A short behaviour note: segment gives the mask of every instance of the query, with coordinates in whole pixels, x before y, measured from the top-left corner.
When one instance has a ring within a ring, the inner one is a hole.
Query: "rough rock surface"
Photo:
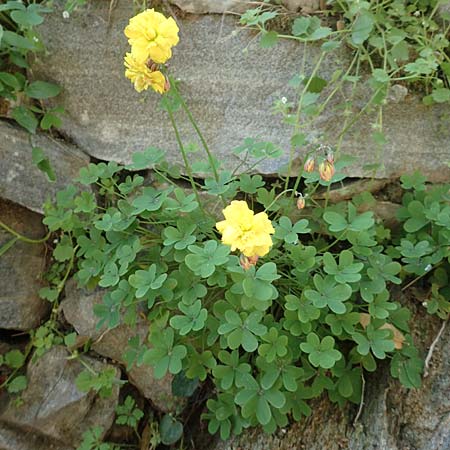
[[[13,247],[0,257],[0,329],[27,330],[37,327],[47,314],[50,307],[49,303],[39,298],[38,291],[41,287],[40,278],[45,268],[44,244],[32,244],[16,241]],[[38,239],[45,236],[45,230],[41,222],[41,217],[37,214],[18,206],[0,199],[0,221],[22,235],[32,239]],[[0,228],[0,248],[15,237],[11,234]]]
[[[250,431],[230,441],[218,443],[214,450],[324,450],[446,450],[450,448],[450,328],[446,328],[433,354],[430,375],[424,379],[422,389],[407,390],[401,387],[398,382],[389,377],[389,368],[379,368],[376,373],[366,377],[365,401],[360,420],[353,425],[358,407],[354,406],[340,409],[324,399],[311,405],[313,412],[310,417],[279,432],[274,436],[268,436],[259,430]],[[429,319],[422,324],[421,334],[427,336],[425,351],[428,347],[440,326]]]
[[[123,354],[127,351],[128,340],[138,334],[142,343],[148,334],[148,324],[143,320],[138,323],[135,330],[123,324],[107,332],[105,328],[98,330],[96,326],[98,320],[93,311],[93,306],[101,301],[104,294],[103,290],[89,291],[82,289],[77,289],[75,280],[70,280],[66,286],[66,297],[61,305],[65,318],[75,329],[79,335],[90,337],[93,341],[92,349],[99,354],[117,361],[123,364]],[[179,401],[172,396],[171,389],[172,376],[168,375],[159,381],[153,377],[153,371],[151,367],[143,365],[139,367],[135,366],[128,372],[129,381],[138,388],[142,395],[151,401],[157,409],[165,412],[174,411]]]
[[[118,0],[110,13],[108,1],[94,0],[79,12],[64,20],[59,10],[49,16],[39,30],[49,50],[48,55],[35,61],[33,65],[34,76],[58,82],[64,91],[56,100],[68,113],[62,129],[86,152],[100,159],[129,163],[133,152],[142,150],[151,145],[166,149],[171,162],[179,162],[180,158],[172,129],[166,114],[158,108],[159,96],[154,93],[138,94],[124,76],[122,58],[129,47],[122,31],[134,13],[132,1]],[[288,161],[290,130],[280,117],[269,113],[273,102],[285,96],[290,101],[294,96],[287,82],[299,71],[304,52],[303,45],[285,39],[270,49],[260,49],[252,33],[237,28],[235,17],[215,15],[203,16],[186,15],[180,19],[181,39],[170,62],[170,72],[181,79],[180,87],[212,150],[226,168],[234,168],[241,163],[231,150],[242,143],[246,136],[274,142],[285,150],[284,157],[264,162],[257,170],[273,175]],[[356,177],[364,175],[363,166],[369,163],[386,162],[376,175],[381,178],[401,175],[405,171],[419,169],[435,181],[447,180],[450,172],[445,163],[450,159],[450,119],[447,105],[425,107],[418,98],[408,95],[401,101],[388,103],[383,114],[387,143],[382,153],[372,140],[371,120],[366,118],[356,124],[343,141],[342,153],[349,153],[359,157],[356,166],[352,166],[351,175]],[[333,144],[342,128],[343,118],[338,109],[327,113],[308,130],[309,136],[321,142]],[[334,71],[348,62],[351,55],[347,49],[340,49],[327,58],[318,74],[329,80]],[[185,143],[197,140],[185,115],[180,112],[177,119]],[[306,73],[310,73],[320,53],[320,43],[307,46]],[[200,151],[193,158],[205,159]]]
[[[64,449],[68,447],[75,447],[81,442],[83,433],[91,427],[96,426],[102,427],[105,435],[113,422],[115,413],[115,408],[118,403],[119,385],[114,385],[111,397],[103,399],[93,392],[80,392],[75,385],[75,379],[84,367],[79,361],[66,359],[70,355],[64,347],[54,347],[38,359],[30,363],[27,370],[28,386],[21,396],[23,402],[18,407],[12,400],[0,417],[0,435],[5,442],[1,444],[1,448],[20,450],[33,449],[30,442],[24,442],[23,437],[28,434],[36,436],[42,435],[43,439],[51,444],[48,448]],[[89,358],[83,357],[92,368],[98,371],[111,366]],[[120,377],[120,371],[116,368],[116,376]]]
[[[168,0],[173,4],[180,8],[183,11],[190,13],[200,14],[215,13],[242,13],[251,8],[255,8],[258,4],[249,0]],[[297,11],[301,10],[307,12],[311,12],[319,9],[320,4],[320,0],[283,0],[281,3],[288,9],[291,11]]]
[[[0,158],[2,162],[0,166],[0,197],[8,199],[37,212],[42,212],[42,205],[48,197],[53,198],[57,191],[61,190],[77,176],[79,169],[89,163],[89,157],[73,146],[57,140],[48,135],[41,135],[31,136],[25,130],[7,123],[0,121]],[[29,139],[35,147],[40,147],[49,159],[57,177],[57,181],[53,183],[49,182],[46,175],[38,169],[32,161],[32,150]]]
[[[3,450],[74,450],[74,447],[57,439],[52,438],[34,429],[18,426],[13,423],[6,422],[0,419],[0,448]]]
[[[236,12],[240,13],[251,7],[252,7],[250,2],[245,0],[170,0],[170,2],[178,7],[183,11],[196,14],[217,13],[225,13]]]

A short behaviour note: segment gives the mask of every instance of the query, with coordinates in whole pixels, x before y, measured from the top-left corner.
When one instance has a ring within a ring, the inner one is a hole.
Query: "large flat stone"
[[[119,0],[111,15],[108,2],[94,0],[85,8],[64,21],[60,10],[49,16],[39,30],[49,50],[45,57],[40,56],[32,65],[35,76],[57,82],[63,87],[63,93],[55,100],[64,106],[67,116],[62,128],[84,151],[100,159],[129,163],[133,151],[140,151],[151,145],[166,149],[168,158],[173,162],[180,162],[180,157],[168,117],[158,106],[159,94],[138,94],[124,77],[122,58],[129,47],[122,31],[134,13],[132,2]],[[242,29],[235,33],[238,28],[235,17],[215,15],[203,16],[187,15],[180,20],[181,39],[170,62],[170,72],[181,79],[180,87],[213,151],[227,168],[238,166],[241,161],[230,151],[248,137],[271,141],[285,149],[285,156],[260,164],[258,171],[274,175],[288,159],[290,128],[269,112],[274,100],[284,97],[292,101],[294,93],[287,83],[300,69],[304,53],[303,45],[286,40],[269,49],[260,49],[252,34]],[[383,113],[387,143],[382,152],[371,140],[371,121],[365,116],[353,127],[344,139],[341,152],[359,156],[358,162],[348,173],[356,177],[366,174],[362,167],[369,163],[381,162],[384,166],[376,173],[377,177],[390,177],[418,169],[435,181],[447,179],[450,173],[446,163],[450,158],[450,118],[447,105],[423,106],[417,97],[403,93],[400,99],[390,100]],[[342,111],[334,109],[325,113],[308,131],[309,136],[327,144],[335,143],[343,122]],[[327,58],[318,74],[327,79],[352,56],[349,49],[342,49]],[[310,74],[320,52],[318,43],[307,45],[306,72]],[[197,141],[185,116],[180,113],[178,119],[180,130],[186,142]],[[362,103],[355,102],[355,115]],[[200,152],[196,158],[205,159]]]
[[[119,396],[119,385],[114,385],[111,397],[102,398],[92,391],[88,392],[80,392],[75,385],[75,379],[84,367],[78,360],[66,358],[70,355],[64,347],[54,347],[34,362],[30,363],[27,370],[28,386],[21,396],[22,402],[19,407],[12,401],[0,417],[0,431],[4,425],[11,437],[6,438],[7,442],[20,442],[20,435],[31,433],[44,436],[48,440],[56,442],[54,447],[59,448],[57,443],[64,443],[63,449],[70,446],[75,447],[80,444],[84,432],[90,428],[97,426],[102,428],[104,437],[112,425]],[[93,359],[86,358],[85,362],[94,370],[98,371],[113,367]],[[116,368],[116,377],[120,378],[120,371]]]
[[[39,298],[38,292],[42,285],[40,280],[46,268],[44,244],[33,244],[18,241],[0,257],[0,328],[18,330],[29,330],[38,326],[50,310],[50,304],[46,301]],[[15,204],[0,199],[0,220],[21,235],[33,239],[43,238],[46,232],[41,222],[41,216]],[[0,248],[15,237],[12,234],[0,228]]]
[[[57,191],[61,190],[77,176],[79,169],[89,163],[89,157],[74,146],[53,138],[49,135],[39,134],[31,137],[25,130],[0,120],[0,158],[2,162],[0,166],[0,197],[5,198],[42,214],[42,205],[49,198],[53,199]],[[52,183],[48,181],[47,176],[36,167],[32,160],[32,148],[30,144],[30,138],[33,146],[41,148],[49,159],[57,177],[56,182]]]
[[[123,356],[127,349],[129,339],[137,335],[144,343],[148,333],[148,323],[141,318],[135,328],[122,324],[115,328],[108,331],[105,326],[100,329],[96,327],[98,320],[93,311],[94,305],[101,302],[106,290],[89,291],[77,288],[75,280],[70,280],[66,286],[66,297],[61,305],[65,318],[75,329],[79,335],[87,337],[93,340],[92,349],[99,354],[125,365]],[[138,366],[134,365],[128,372],[129,381],[136,386],[145,398],[150,400],[157,409],[166,412],[175,411],[180,401],[171,394],[172,375],[168,374],[161,379],[155,379],[153,375],[153,369],[146,365]]]
[[[258,3],[253,3],[248,0],[169,0],[169,2],[179,7],[183,11],[196,14],[223,13],[243,13],[248,9],[257,7]],[[280,3],[291,11],[297,11],[301,9],[302,11],[309,12],[319,9],[319,0],[282,0]]]

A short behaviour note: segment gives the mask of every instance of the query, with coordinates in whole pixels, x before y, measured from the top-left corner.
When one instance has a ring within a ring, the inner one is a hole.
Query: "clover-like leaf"
[[[172,328],[168,328],[159,333],[152,334],[150,338],[153,347],[145,352],[143,356],[143,362],[152,366],[153,366],[155,378],[160,379],[168,372],[175,374],[179,373],[182,369],[182,361],[187,354],[187,348],[183,345],[174,345],[174,332]]]
[[[185,264],[193,271],[195,275],[201,276],[203,278],[207,278],[213,274],[217,266],[220,266],[228,262],[228,256],[230,252],[230,247],[220,244],[213,240],[209,240],[201,247],[194,245],[189,245],[188,248],[191,253],[185,257]]]
[[[306,342],[300,344],[300,347],[303,352],[308,353],[308,358],[312,365],[316,367],[321,367],[325,369],[328,369],[334,366],[336,362],[342,358],[342,354],[338,350],[334,349],[335,342],[334,338],[330,336],[325,336],[321,341],[315,333],[309,333]]]
[[[197,300],[191,305],[186,305],[181,302],[178,304],[179,310],[185,314],[183,315],[177,315],[173,316],[170,320],[170,325],[174,328],[178,330],[180,335],[185,335],[192,331],[199,331],[204,327],[205,323],[208,313],[206,309],[202,307],[201,300]]]
[[[349,299],[352,293],[352,290],[350,286],[346,284],[337,284],[332,276],[329,275],[323,278],[317,273],[314,277],[314,284],[317,290],[312,290],[310,289],[306,290],[304,294],[307,299],[311,300],[315,307],[320,308],[329,307],[335,314],[343,314],[347,311],[344,302]]]
[[[152,264],[147,270],[137,270],[134,274],[130,275],[128,280],[130,285],[136,288],[136,297],[141,298],[145,296],[150,289],[155,290],[159,289],[167,278],[167,274],[157,275],[157,268],[156,264]]]

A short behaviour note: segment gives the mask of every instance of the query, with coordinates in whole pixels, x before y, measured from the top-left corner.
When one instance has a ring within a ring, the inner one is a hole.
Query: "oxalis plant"
[[[419,173],[401,177],[404,195],[398,218],[401,225],[395,230],[386,229],[370,210],[375,201],[369,191],[350,200],[332,204],[328,195],[332,184],[344,181],[342,169],[349,165],[349,159],[340,154],[341,138],[333,148],[325,141],[309,141],[301,128],[319,114],[346,82],[357,85],[359,64],[356,58],[346,72],[335,75],[333,90],[320,97],[319,61],[311,73],[300,72],[291,84],[297,89],[295,104],[282,100],[274,106],[292,126],[290,160],[277,183],[269,183],[250,169],[268,159],[281,157],[284,151],[274,144],[249,138],[233,152],[245,163],[234,170],[225,170],[212,153],[166,65],[178,40],[177,22],[151,9],[134,16],[124,32],[132,48],[125,58],[126,76],[140,93],[150,88],[162,95],[161,106],[172,124],[184,165],[167,163],[164,150],[152,147],[132,155],[132,164],[124,167],[113,162],[92,164],[82,169],[76,181],[83,186],[82,191],[71,185],[57,194],[56,203],[46,203],[44,224],[60,237],[52,255],[55,261],[41,294],[55,305],[49,322],[36,331],[31,344],[41,353],[62,340],[87,368],[77,379],[78,388],[108,396],[115,381],[113,372],[96,372],[80,357],[75,332],[63,337],[56,327],[57,305],[67,279],[72,273],[80,286],[106,289],[102,304],[94,306],[99,328],[113,329],[123,322],[132,328],[145,319],[149,336],[143,341],[133,336],[124,357],[128,367],[147,365],[157,379],[174,376],[174,390],[180,395],[188,395],[207,379],[212,386],[202,419],[208,422],[208,430],[224,439],[248,427],[261,426],[267,433],[310,414],[309,401],[324,394],[339,405],[362,402],[366,372],[374,372],[381,361],[389,362],[391,375],[407,388],[419,388],[424,364],[409,332],[410,309],[401,292],[426,279],[428,312],[446,321],[450,311],[448,277],[450,261],[450,200],[449,185],[430,187]],[[333,37],[322,44],[324,54],[336,48],[335,35],[308,17],[292,36],[304,42]],[[173,114],[182,109],[197,133],[206,158],[191,165],[193,146],[184,143]],[[166,414],[160,423],[158,443],[172,444],[180,438],[184,428],[177,418]],[[262,7],[243,16],[248,25],[250,16],[268,44],[275,35],[264,28],[273,11]],[[140,417],[129,400],[122,422],[130,424],[137,434]],[[101,429],[86,433],[85,448],[100,448]],[[378,95],[386,86],[374,85],[374,97],[367,105],[383,108]],[[139,171],[152,169],[154,183],[148,183]],[[345,113],[342,136],[353,119]],[[377,132],[381,135],[381,122],[376,117]],[[364,55],[363,45],[354,54]],[[300,149],[303,157],[299,165],[297,154]]]

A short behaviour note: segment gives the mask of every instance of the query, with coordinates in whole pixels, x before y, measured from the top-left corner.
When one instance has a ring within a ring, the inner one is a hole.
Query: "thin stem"
[[[47,233],[47,235],[40,239],[34,239],[28,238],[20,234],[1,221],[0,222],[0,227],[4,229],[11,234],[21,241],[32,244],[38,244],[43,243],[48,240],[51,234],[51,232]]]
[[[173,90],[177,97],[180,103],[187,115],[201,142],[207,155],[208,159],[216,181],[219,181],[219,176],[217,170],[215,166],[214,159],[207,143],[192,114],[186,103],[183,98],[179,92],[173,79],[169,77],[170,82]]]
[[[287,193],[293,191],[293,189],[286,189],[283,191],[275,197],[273,201],[264,209],[264,212],[268,211],[273,204],[282,196]]]
[[[195,182],[193,178],[191,168],[188,161],[186,152],[184,147],[177,127],[174,118],[172,110],[168,107],[167,110],[169,115],[170,121],[174,130],[177,142],[181,152],[190,183],[195,195],[200,208],[204,209],[203,208]]]
[[[361,398],[360,403],[357,414],[353,423],[353,426],[354,428],[359,419],[361,415],[363,408],[364,404],[365,384],[365,380],[363,372],[361,374],[362,385],[361,392]]]
[[[436,337],[432,343],[430,347],[429,351],[425,360],[424,369],[424,377],[427,377],[429,374],[429,367],[432,357],[435,348],[445,329],[448,322],[448,317],[442,324],[442,325]]]

